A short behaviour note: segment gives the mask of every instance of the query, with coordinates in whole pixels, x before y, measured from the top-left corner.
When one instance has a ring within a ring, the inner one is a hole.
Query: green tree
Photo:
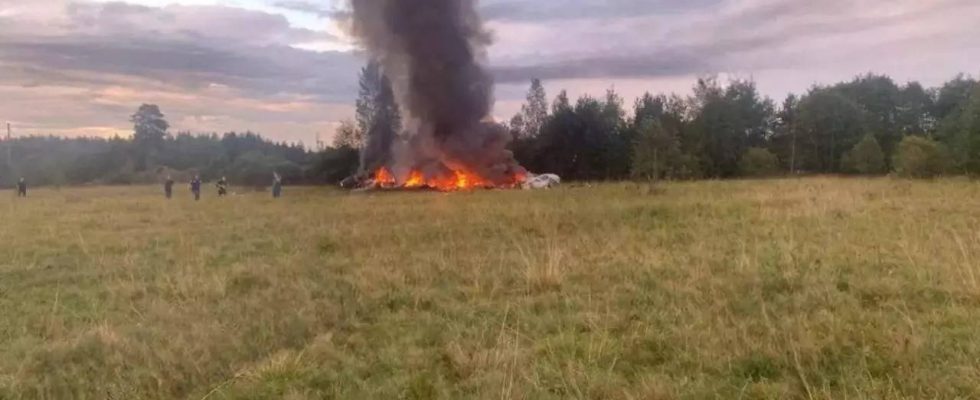
[[[401,127],[401,121],[400,114],[389,79],[384,75],[380,63],[372,60],[362,69],[359,75],[359,93],[355,104],[357,129],[361,132],[366,134],[376,127],[389,130],[397,133]]]
[[[612,117],[616,106],[588,96],[581,97],[572,108],[568,103],[567,96],[563,91],[553,104],[553,112],[544,127],[536,145],[536,154],[530,165],[533,169],[558,173],[569,180],[597,180],[615,178],[619,172],[613,169],[620,164],[613,162],[612,157],[622,149],[619,145],[620,137],[616,135],[623,121]],[[626,171],[628,171],[629,153],[622,154]]]
[[[360,149],[364,144],[363,132],[359,130],[353,121],[349,120],[342,120],[336,131],[333,142],[333,147],[337,148],[344,147],[355,149]]]
[[[946,83],[937,90],[936,99],[933,105],[933,116],[938,120],[944,120],[960,110],[967,102],[973,92],[980,86],[980,82],[961,74]]]
[[[536,78],[532,80],[531,85],[526,97],[526,102],[523,106],[520,114],[522,125],[519,131],[518,139],[534,138],[539,135],[543,126],[546,122],[548,117],[548,104],[545,90],[541,81]]]
[[[134,153],[134,160],[137,170],[141,171],[146,169],[148,165],[150,157],[162,147],[164,140],[168,135],[169,124],[166,120],[164,115],[157,105],[147,104],[143,104],[138,109],[130,118],[130,122],[134,123],[134,133],[133,137]]]
[[[948,168],[947,152],[942,144],[930,139],[918,136],[906,136],[897,147],[893,164],[895,172],[900,176],[911,178],[931,178],[944,174]]]
[[[526,126],[523,115],[520,113],[516,113],[511,119],[508,124],[508,128],[515,140],[520,140]]]
[[[361,70],[359,82],[360,89],[358,98],[356,102],[356,116],[357,128],[364,137],[361,149],[360,172],[363,174],[376,169],[390,158],[391,147],[401,129],[401,115],[389,79],[385,76],[379,63],[375,61],[371,61]]]
[[[631,148],[633,144],[632,130],[628,129],[625,117],[626,113],[623,99],[613,88],[609,88],[606,93],[602,106],[603,121],[602,126],[604,138],[600,141],[604,144],[604,179],[623,179],[628,177],[630,173],[630,167]]]
[[[849,100],[862,111],[863,116],[860,136],[855,137],[855,142],[866,132],[873,133],[886,154],[891,154],[896,144],[902,139],[905,128],[899,125],[902,119],[906,119],[913,126],[917,118],[921,117],[913,114],[917,111],[909,110],[910,115],[904,116],[902,111],[902,89],[889,77],[883,75],[867,74],[859,76],[852,81],[836,85],[831,89]],[[927,105],[916,105],[916,107],[927,107]]]
[[[678,166],[681,155],[679,138],[676,132],[671,132],[664,128],[657,118],[648,117],[639,123],[632,148],[631,167],[631,175],[636,179],[656,180],[673,177],[673,172]]]
[[[347,147],[342,147],[338,148],[328,147],[323,151],[316,155],[311,173],[317,182],[338,183],[355,174],[358,170],[360,161],[359,152],[355,149]]]
[[[738,163],[741,176],[752,177],[763,177],[772,176],[778,173],[779,167],[779,162],[777,156],[765,148],[751,147],[745,151]]]
[[[873,135],[868,134],[849,151],[843,156],[842,163],[842,171],[868,175],[885,173],[886,169],[885,157],[880,145]]]
[[[634,107],[634,112],[632,125],[638,127],[649,120],[658,120],[665,116],[668,99],[663,95],[654,96],[648,92],[635,100]]]
[[[770,142],[770,146],[781,160],[786,169],[792,174],[796,174],[798,163],[798,151],[799,145],[798,136],[799,130],[795,128],[799,106],[799,98],[794,94],[789,94],[783,102],[779,110],[776,114],[773,131],[773,135]]]
[[[937,119],[933,116],[932,112],[935,107],[933,96],[917,82],[911,82],[902,88],[899,97],[899,102],[896,112],[896,118],[899,132],[904,135],[917,135],[924,136],[933,133],[936,127]]]
[[[571,111],[572,107],[566,90],[562,90],[556,97],[552,104],[552,114],[557,114],[563,112]]]
[[[774,120],[774,106],[770,100],[759,95],[754,83],[750,81],[731,81],[727,87],[722,87],[715,78],[705,78],[699,80],[694,90],[695,94],[692,100],[694,117],[692,123],[692,139],[696,144],[693,150],[704,163],[704,171],[708,176],[721,177],[730,177],[739,174],[738,160],[747,148],[763,146],[771,137]]]
[[[970,96],[963,99],[964,103],[948,115],[941,125],[940,135],[949,146],[958,169],[963,172],[973,175],[980,175],[980,86],[978,86]]]
[[[800,100],[793,126],[797,140],[797,167],[810,172],[830,173],[839,172],[843,154],[854,146],[865,133],[865,115],[860,106],[834,89],[816,88]]]

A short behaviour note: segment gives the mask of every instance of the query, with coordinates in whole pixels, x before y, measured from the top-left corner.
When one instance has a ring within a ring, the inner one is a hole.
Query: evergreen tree
[[[379,63],[371,60],[362,70],[360,76],[360,89],[359,96],[356,102],[356,113],[357,129],[364,137],[361,148],[360,172],[365,173],[376,170],[381,165],[376,165],[388,159],[391,147],[401,129],[401,121],[400,112],[389,79],[385,76]]]
[[[169,124],[157,105],[147,104],[143,104],[138,109],[129,119],[134,125],[133,146],[134,144],[134,160],[137,170],[145,170],[152,154],[160,149],[165,139],[168,135]]]
[[[613,88],[609,88],[606,93],[602,106],[603,123],[600,129],[604,137],[601,141],[604,145],[603,164],[605,168],[604,179],[623,179],[629,177],[631,165],[630,161],[631,149],[634,139],[632,131],[626,126],[624,102],[621,96]]]
[[[380,63],[372,60],[362,68],[359,77],[359,93],[356,102],[356,115],[357,131],[364,133],[369,132],[375,126],[381,126],[394,132],[399,132],[401,127],[400,114],[390,82],[383,72]]]

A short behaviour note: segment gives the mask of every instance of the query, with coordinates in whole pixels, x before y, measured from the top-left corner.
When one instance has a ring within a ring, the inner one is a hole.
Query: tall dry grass
[[[912,182],[890,179],[814,179],[666,184],[655,190],[626,183],[536,192],[396,193],[353,195],[325,189],[293,189],[279,202],[259,193],[193,202],[184,195],[167,203],[154,188],[91,188],[35,191],[27,201],[0,192],[0,398],[125,399],[511,398],[670,399],[733,398],[867,399],[980,398],[980,261],[980,185],[966,181]]]

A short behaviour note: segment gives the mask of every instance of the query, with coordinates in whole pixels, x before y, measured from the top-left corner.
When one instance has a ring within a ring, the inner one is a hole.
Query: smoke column
[[[404,176],[410,169],[418,169],[431,178],[452,170],[465,169],[497,183],[507,183],[518,171],[523,172],[507,148],[511,138],[506,128],[489,120],[493,105],[493,80],[480,63],[490,42],[490,37],[476,11],[474,0],[351,0],[352,31],[369,54],[383,66],[405,118],[405,130],[399,140],[392,141],[369,136],[367,150],[361,166],[387,165],[398,175]],[[379,150],[389,143],[388,152]]]

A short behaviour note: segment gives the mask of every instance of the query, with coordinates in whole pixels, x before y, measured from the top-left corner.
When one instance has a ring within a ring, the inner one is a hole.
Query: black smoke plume
[[[490,116],[493,106],[493,80],[481,63],[491,39],[478,14],[473,0],[351,0],[352,31],[372,58],[380,62],[392,86],[404,118],[404,131],[396,138],[369,136],[362,163],[362,169],[384,164],[401,180],[414,168],[431,178],[435,178],[459,169],[465,169],[495,183],[513,183],[514,175],[523,172],[507,148],[511,138],[507,129],[491,120]]]

